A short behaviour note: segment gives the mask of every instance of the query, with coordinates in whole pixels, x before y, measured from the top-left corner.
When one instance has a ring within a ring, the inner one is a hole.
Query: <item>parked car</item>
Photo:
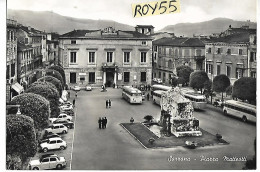
[[[63,133],[63,134],[67,133],[68,129],[67,127],[62,124],[53,124],[51,125],[46,129],[45,130],[46,135],[48,133],[55,133],[55,134],[59,133]]]
[[[159,78],[157,78],[157,83],[161,84],[162,82],[163,81]]]
[[[45,139],[53,138],[58,137],[62,137],[60,135],[52,133],[47,133],[43,135],[42,140]]]
[[[80,91],[82,89],[78,86],[74,86],[73,89],[75,91]]]
[[[85,91],[91,91],[92,89],[91,85],[87,85],[85,89],[87,90]]]
[[[35,160],[31,160],[29,163],[29,169],[32,170],[41,170],[52,169],[56,168],[57,169],[61,169],[65,167],[66,167],[67,163],[64,157],[60,157],[55,154],[44,154],[46,155],[42,155],[39,159]]]
[[[71,116],[74,116],[74,110],[72,109],[69,109],[65,110],[61,110],[60,113],[64,113]]]
[[[44,142],[40,144],[40,150],[46,153],[47,152],[50,150],[53,150],[58,149],[62,150],[66,149],[67,145],[65,141],[60,138],[51,138],[46,142]]]
[[[58,119],[56,120],[52,123],[57,124],[62,124],[68,128],[69,129],[74,128],[74,123],[71,121],[69,121],[65,119]]]
[[[213,103],[214,106],[218,107],[222,107],[224,105],[224,101],[223,101],[219,99],[215,99],[215,101]]]
[[[64,104],[66,105],[61,105],[59,106],[60,110],[69,110],[73,109],[73,105],[71,104]]]
[[[65,119],[69,121],[73,120],[72,119],[72,116],[66,114],[66,113],[62,113],[56,118],[49,118],[49,121],[52,123],[58,119]]]

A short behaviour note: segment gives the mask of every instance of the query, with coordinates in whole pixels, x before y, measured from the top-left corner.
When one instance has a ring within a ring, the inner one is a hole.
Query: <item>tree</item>
[[[26,162],[28,162],[28,157],[32,157],[36,154],[37,150],[37,144],[35,131],[34,127],[34,123],[33,119],[27,116],[23,115],[8,115],[6,118],[6,165],[7,169],[13,170],[22,169],[23,166],[27,166]]]
[[[66,80],[65,73],[64,69],[60,66],[58,65],[53,65],[55,66],[51,66],[47,69],[52,69],[58,71],[61,75],[62,76],[64,85],[66,84]]]
[[[202,88],[204,88],[204,83],[209,80],[207,73],[204,71],[197,71],[192,73],[191,72],[190,79],[190,87],[195,88],[199,90],[201,90],[201,94],[202,92]]]
[[[56,88],[52,83],[48,82],[35,82],[24,92],[29,93],[34,93],[42,96],[47,99],[50,103],[51,115],[51,117],[56,117],[58,116],[60,112],[59,105],[59,97],[60,97],[58,92]]]
[[[182,65],[184,66],[180,66],[176,68],[177,74],[178,77],[182,78],[184,83],[182,84],[187,85],[188,85],[190,79],[190,75],[193,71],[193,69],[188,66]]]
[[[41,130],[47,127],[48,127],[48,122],[50,114],[50,105],[48,100],[41,96],[33,93],[24,93],[14,97],[11,101],[10,104],[13,104],[20,105],[20,109],[21,113],[32,118],[34,121],[34,127],[39,130]],[[17,109],[16,108],[14,112],[12,112],[11,108],[8,112],[13,114],[16,113]]]
[[[247,100],[251,103],[255,103],[256,101],[256,78],[248,77],[243,77],[239,79],[234,83],[232,96],[235,98],[238,98],[242,100]]]
[[[57,78],[50,76],[44,76],[46,77],[38,78],[40,79],[38,81],[42,82],[46,81],[44,82],[49,82],[53,84],[53,86],[54,84],[59,93],[59,97],[61,97],[62,93],[63,90],[62,85],[60,81],[60,80],[57,79]]]
[[[209,80],[205,82],[204,85],[204,93],[207,99],[210,95],[211,97],[211,104],[212,102],[212,94],[213,96],[212,86],[213,84],[211,80]]]
[[[47,77],[48,76],[52,76],[58,79],[58,81],[59,79],[62,85],[63,87],[64,85],[64,84],[62,76],[58,71],[51,69],[47,69],[46,72]]]
[[[176,77],[172,77],[171,80],[171,84],[174,88],[175,87],[178,85],[178,79]]]
[[[223,99],[223,91],[224,93],[229,85],[230,87],[230,80],[226,75],[222,74],[217,76],[213,79],[213,90],[216,92],[221,92],[222,94],[222,101]]]

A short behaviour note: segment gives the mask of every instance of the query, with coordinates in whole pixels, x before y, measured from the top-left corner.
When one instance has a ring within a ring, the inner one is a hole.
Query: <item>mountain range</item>
[[[135,30],[133,26],[116,22],[111,20],[101,20],[81,19],[64,16],[58,14],[50,11],[41,11],[41,12],[22,10],[17,10],[7,9],[7,18],[10,19],[16,20],[17,22],[26,26],[30,26],[34,28],[42,31],[51,32],[56,32],[62,34],[69,32],[75,29],[84,29],[89,30],[102,29],[111,26],[119,30],[124,30],[131,31]],[[213,33],[219,33],[227,29],[230,25],[233,27],[240,27],[243,25],[248,24],[250,28],[256,28],[256,23],[252,22],[244,21],[238,21],[230,19],[224,18],[217,18],[212,20],[196,23],[181,23],[173,25],[169,25],[158,31],[159,32],[166,32],[175,33],[176,36],[186,36],[201,35],[201,34],[205,35],[209,35]]]

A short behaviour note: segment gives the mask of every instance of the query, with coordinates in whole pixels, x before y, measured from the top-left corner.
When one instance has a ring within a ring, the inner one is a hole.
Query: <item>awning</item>
[[[23,85],[22,87],[19,83],[16,83],[11,86],[12,88],[13,89],[19,94],[24,91]]]

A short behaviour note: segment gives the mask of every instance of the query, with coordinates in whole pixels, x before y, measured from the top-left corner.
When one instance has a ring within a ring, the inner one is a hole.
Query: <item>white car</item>
[[[80,91],[82,89],[78,86],[74,86],[73,89],[75,91]]]
[[[60,114],[57,118],[58,119],[65,119],[69,121],[73,120],[72,119],[72,116],[68,115],[64,113]]]
[[[162,81],[159,77],[157,80],[157,83],[162,83]]]
[[[63,104],[65,105],[61,105],[60,108],[59,106],[60,110],[66,110],[64,111],[68,110],[72,110],[73,109],[73,105],[71,104]]]
[[[46,142],[44,142],[40,144],[40,150],[46,153],[47,152],[50,150],[58,149],[63,150],[67,148],[67,145],[65,141],[60,138],[51,138]]]
[[[45,154],[40,157],[40,159],[35,160],[31,160],[29,163],[29,169],[32,170],[41,170],[52,169],[56,168],[57,169],[61,169],[65,167],[66,167],[67,163],[64,157],[59,157],[55,154]]]
[[[63,134],[67,133],[68,129],[67,127],[62,124],[54,124],[50,125],[46,130],[45,128],[45,133],[55,133],[53,134],[63,133]]]
[[[92,89],[91,85],[87,85],[86,87],[86,91],[91,91]]]

